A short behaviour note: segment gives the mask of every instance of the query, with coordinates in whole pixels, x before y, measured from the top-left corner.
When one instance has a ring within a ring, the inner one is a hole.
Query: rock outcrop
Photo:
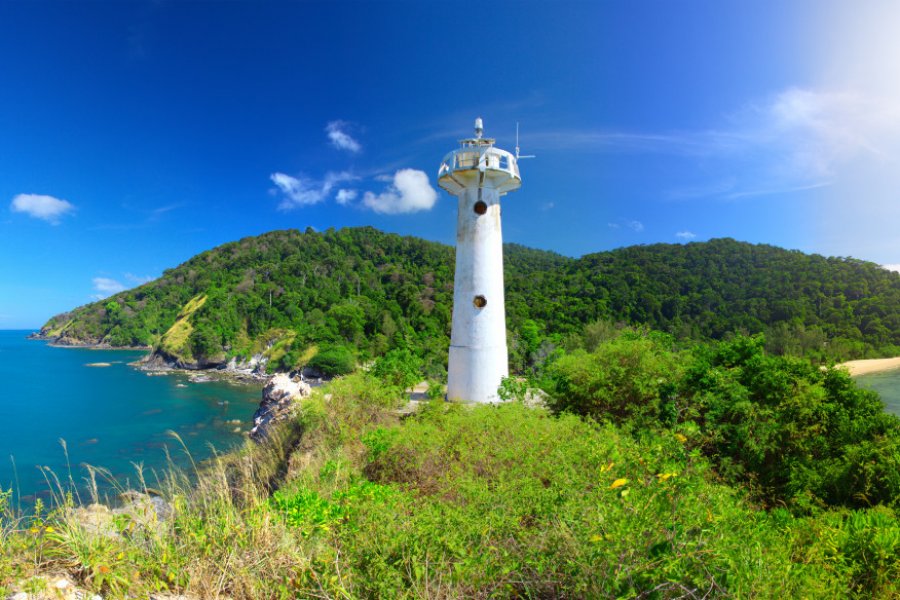
[[[120,507],[111,508],[103,504],[92,504],[74,509],[74,518],[84,529],[88,533],[94,535],[115,538],[121,536],[120,527],[115,523],[124,519],[135,527],[150,531],[154,530],[173,516],[173,507],[160,497],[133,491],[126,491],[120,497],[123,503]]]
[[[137,366],[145,370],[151,371],[186,370],[194,371],[201,370],[223,369],[227,366],[224,357],[203,357],[199,359],[187,358],[175,355],[158,347],[153,349],[150,353],[140,360]]]
[[[264,440],[274,424],[295,415],[299,404],[299,400],[310,395],[312,388],[298,377],[292,378],[286,374],[278,374],[271,378],[263,390],[261,403],[253,418],[254,425],[250,432],[250,437],[258,442]]]

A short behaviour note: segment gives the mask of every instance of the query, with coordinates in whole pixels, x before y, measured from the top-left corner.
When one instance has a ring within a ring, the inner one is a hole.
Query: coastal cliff
[[[271,378],[262,391],[262,400],[258,409],[253,416],[253,426],[249,434],[251,438],[258,442],[265,440],[274,425],[293,416],[298,409],[300,400],[309,396],[312,388],[299,377],[292,378],[285,374],[279,374]]]

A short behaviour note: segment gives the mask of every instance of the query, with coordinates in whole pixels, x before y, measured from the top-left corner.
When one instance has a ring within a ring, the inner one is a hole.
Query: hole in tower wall
[[[479,215],[484,215],[487,211],[487,204],[483,201],[480,200],[475,203],[473,208],[475,213]]]
[[[473,304],[475,307],[480,309],[485,307],[487,303],[486,298],[482,295],[476,295],[473,301]]]

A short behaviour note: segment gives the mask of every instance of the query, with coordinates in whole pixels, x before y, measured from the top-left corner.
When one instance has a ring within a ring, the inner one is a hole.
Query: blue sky
[[[356,3],[132,2],[0,3],[0,328],[35,328],[54,314],[148,280],[213,245],[276,229],[367,225],[447,243],[454,241],[455,201],[435,185],[438,163],[480,116],[500,147],[512,150],[519,120],[522,151],[539,157],[522,163],[523,188],[504,199],[504,239],[573,256],[633,244],[698,241],[721,236],[894,265],[900,263],[900,203],[895,201],[900,184],[900,40],[891,27],[900,20],[899,4],[887,2],[622,2]]]

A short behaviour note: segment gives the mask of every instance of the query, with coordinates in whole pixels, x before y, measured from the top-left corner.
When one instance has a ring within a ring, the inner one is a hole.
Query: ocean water
[[[82,486],[87,475],[84,463],[108,469],[119,484],[137,481],[135,464],[142,464],[149,484],[156,483],[152,471],[159,471],[167,465],[166,447],[175,463],[184,466],[209,458],[214,451],[225,451],[243,442],[245,435],[233,432],[237,426],[246,431],[260,399],[261,386],[240,385],[223,382],[192,383],[185,375],[150,376],[127,365],[144,354],[140,351],[55,348],[39,341],[25,340],[28,331],[0,331],[0,489],[13,489],[24,502],[49,494],[46,466],[61,479],[67,480],[70,472],[76,486]],[[171,433],[176,432],[190,452],[190,457]],[[90,363],[110,363],[110,367],[89,367]],[[60,441],[64,439],[68,453],[68,462]]]
[[[885,405],[885,410],[893,414],[900,416],[900,369],[893,370],[861,376],[855,378],[859,385],[877,391],[881,397]]]

